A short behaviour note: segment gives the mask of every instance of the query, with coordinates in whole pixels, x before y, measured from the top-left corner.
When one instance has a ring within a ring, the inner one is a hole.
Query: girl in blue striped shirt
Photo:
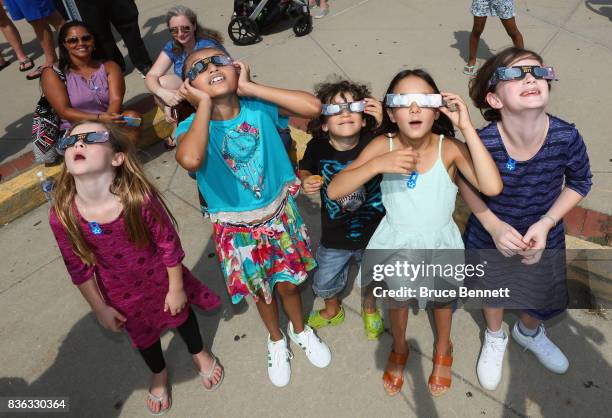
[[[518,344],[531,351],[546,368],[553,372],[563,374],[570,364],[562,351],[548,339],[542,322],[564,311],[568,301],[564,267],[555,271],[543,268],[542,249],[557,249],[562,258],[565,247],[563,217],[585,197],[591,188],[591,171],[584,141],[575,126],[546,113],[554,70],[544,65],[542,58],[533,51],[513,47],[504,50],[487,60],[470,84],[470,96],[489,124],[479,131],[479,136],[496,162],[504,184],[503,192],[496,196],[484,196],[473,189],[464,181],[458,181],[461,193],[473,213],[469,218],[464,237],[466,249],[498,249],[504,257],[520,256],[523,262],[509,274],[487,274],[479,284],[493,289],[509,285],[516,299],[504,302],[505,306],[524,306],[512,330],[512,336]],[[503,358],[508,339],[501,327],[504,308],[490,304],[484,310],[487,328],[477,367],[477,372],[481,385],[487,389],[494,390],[501,380]]]

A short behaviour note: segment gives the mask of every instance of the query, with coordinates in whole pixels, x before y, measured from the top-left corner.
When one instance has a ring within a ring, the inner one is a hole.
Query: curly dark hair
[[[533,58],[543,64],[543,59],[539,54],[533,51],[521,48],[514,47],[510,47],[501,51],[487,60],[478,71],[476,75],[469,83],[469,94],[474,104],[480,111],[485,120],[490,121],[501,121],[501,114],[499,110],[491,108],[486,99],[487,93],[495,91],[495,86],[490,86],[489,83],[495,71],[499,67],[506,67],[521,59],[528,58]],[[551,85],[549,82],[549,90]]]
[[[355,102],[371,96],[369,88],[364,84],[358,84],[348,80],[333,76],[331,80],[315,85],[315,94],[322,103],[329,104],[335,96],[340,95],[346,100],[345,94],[350,94]],[[309,122],[307,132],[311,134],[314,138],[328,138],[328,132],[323,132],[322,125],[326,123],[328,116],[320,115]],[[376,126],[376,120],[372,115],[363,114],[366,124],[364,128],[367,131],[372,131]]]
[[[392,80],[389,85],[385,95],[393,93],[395,88],[400,81],[409,76],[417,77],[425,81],[433,89],[435,94],[440,94],[440,91],[429,73],[422,69],[408,69],[399,72]],[[432,132],[439,135],[442,134],[448,137],[455,137],[455,132],[454,127],[451,121],[447,116],[440,112],[439,117],[434,122],[432,128]],[[392,122],[387,112],[383,112],[383,122],[381,126],[381,131],[391,133],[397,133],[399,129],[396,124]]]

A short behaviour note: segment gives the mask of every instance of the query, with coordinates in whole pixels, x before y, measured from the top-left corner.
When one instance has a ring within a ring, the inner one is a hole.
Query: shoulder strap
[[[442,156],[442,145],[444,137],[444,136],[442,133],[439,137],[439,143],[438,156],[441,160]]]

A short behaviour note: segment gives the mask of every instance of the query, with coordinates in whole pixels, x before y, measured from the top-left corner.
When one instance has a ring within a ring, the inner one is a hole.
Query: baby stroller
[[[249,45],[255,43],[261,39],[260,35],[271,29],[277,23],[282,19],[290,18],[295,19],[293,29],[296,36],[304,36],[311,32],[312,28],[312,19],[309,9],[307,0],[234,0],[234,10],[233,17],[228,26],[228,32],[229,36],[236,45]]]

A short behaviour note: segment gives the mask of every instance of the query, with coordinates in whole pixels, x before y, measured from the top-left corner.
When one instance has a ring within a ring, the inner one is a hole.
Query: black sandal
[[[31,70],[34,66],[34,62],[31,58],[27,57],[25,60],[21,61],[19,61],[19,71],[21,72],[25,72]]]
[[[30,74],[26,75],[26,79],[29,80],[33,80],[37,79],[41,77],[43,70],[48,66],[40,66],[36,68],[35,72],[34,72]]]

